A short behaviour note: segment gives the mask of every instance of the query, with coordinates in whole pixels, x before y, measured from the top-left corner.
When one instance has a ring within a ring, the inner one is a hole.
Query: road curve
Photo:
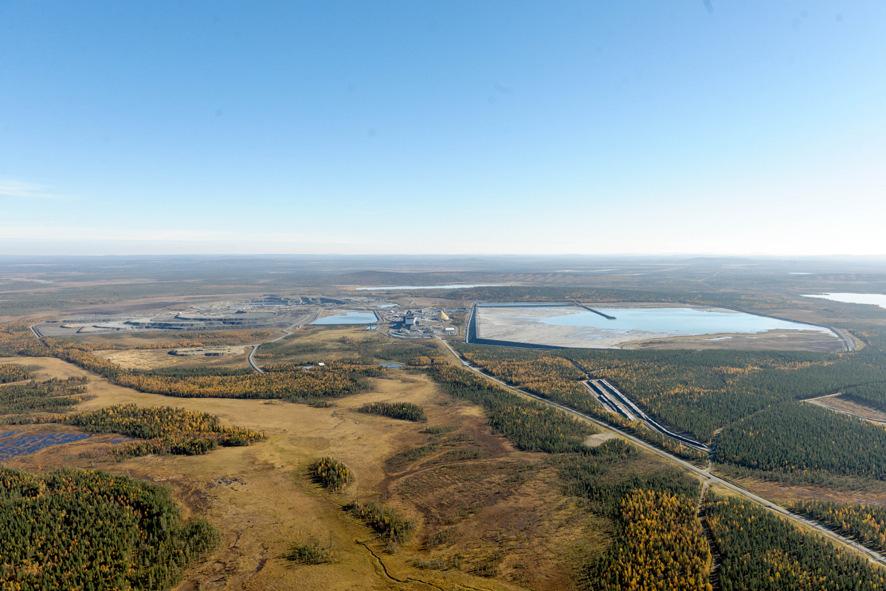
[[[257,364],[254,357],[259,348],[264,344],[268,344],[277,342],[291,335],[294,331],[311,322],[316,318],[318,312],[312,312],[307,314],[296,322],[284,329],[282,334],[271,340],[258,343],[251,345],[252,349],[248,357],[248,363],[253,370],[258,373],[265,373],[263,369]]]
[[[846,352],[855,352],[857,349],[854,336],[846,329],[832,327],[828,327],[843,343]]]
[[[258,350],[262,343],[258,343],[253,345],[248,357],[248,362],[252,369],[258,373],[265,373],[263,369],[258,366],[255,361],[254,356],[257,350]]]
[[[513,386],[484,372],[466,360],[445,340],[439,339],[443,344],[460,362],[465,368],[505,388],[515,394],[530,398],[594,424],[604,429],[618,434],[635,444],[672,462],[677,464],[708,482],[719,485],[792,521],[811,528],[837,544],[862,554],[872,562],[882,567],[886,567],[886,557],[813,521],[793,513],[781,506],[711,473],[707,470],[699,467],[652,445],[631,434],[614,427],[598,419],[566,406]]]

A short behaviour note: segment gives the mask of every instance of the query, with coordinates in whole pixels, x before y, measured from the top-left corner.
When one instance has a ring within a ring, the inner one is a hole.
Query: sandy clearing
[[[846,414],[860,418],[881,426],[886,426],[886,413],[877,410],[863,405],[842,397],[839,393],[819,397],[805,400],[805,402],[835,411],[841,413]]]
[[[205,347],[206,350],[218,351],[222,354],[217,357],[208,357],[200,354],[186,355],[170,355],[170,349],[142,349],[100,350],[93,353],[98,356],[102,357],[122,367],[130,369],[149,370],[163,367],[182,366],[218,366],[222,365],[228,367],[234,366],[247,367],[246,356],[247,346],[218,346],[214,347]],[[182,348],[184,353],[187,348]]]
[[[617,439],[618,437],[616,434],[610,431],[603,431],[605,432],[596,433],[588,436],[584,441],[584,445],[588,447],[596,447],[607,441],[611,439]]]

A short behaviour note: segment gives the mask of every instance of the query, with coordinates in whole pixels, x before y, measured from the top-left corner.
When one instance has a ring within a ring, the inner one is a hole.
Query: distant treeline
[[[320,398],[334,398],[362,391],[368,387],[365,377],[381,375],[378,366],[342,363],[293,371],[281,371],[261,373],[224,372],[208,374],[186,370],[181,373],[168,369],[161,372],[143,372],[127,370],[82,348],[52,349],[55,356],[103,376],[114,383],[146,392],[183,397],[258,398],[283,399],[293,401],[308,401]]]
[[[13,420],[17,423],[59,423],[74,426],[91,433],[115,433],[133,438],[137,441],[122,444],[114,450],[120,455],[137,456],[153,454],[199,455],[206,453],[220,446],[242,446],[264,439],[263,433],[239,427],[222,425],[218,416],[174,407],[140,407],[134,404],[108,406],[97,410],[58,416],[21,416]]]
[[[54,356],[101,375],[114,383],[146,392],[185,397],[272,398],[294,401],[311,401],[320,398],[334,398],[363,391],[369,386],[365,378],[381,375],[382,371],[376,363],[368,364],[350,362],[330,363],[323,367],[262,373],[246,372],[240,369],[168,368],[151,371],[142,371],[123,368],[93,353],[90,346],[55,343],[47,344],[35,338],[28,329],[0,331],[0,354]]]
[[[409,366],[420,366],[427,365],[428,359],[440,353],[439,344],[432,340],[411,340],[378,338],[379,332],[360,338],[345,336],[332,340],[314,340],[288,339],[262,346],[257,356],[261,360],[264,369],[279,367],[312,364],[322,361],[327,363],[331,359],[347,360],[351,362],[375,365],[380,361],[394,361]]]
[[[19,414],[37,412],[49,412],[54,413],[63,412],[89,397],[86,394],[86,377],[73,377],[64,380],[54,379],[39,382],[32,381],[21,384],[7,384],[0,388],[0,415]]]

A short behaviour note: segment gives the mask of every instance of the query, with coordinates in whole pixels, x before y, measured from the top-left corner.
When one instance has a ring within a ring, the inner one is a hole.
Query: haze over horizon
[[[882,226],[886,209],[886,4],[870,0],[837,6],[829,2],[698,2],[677,3],[496,2],[386,3],[383,8],[365,3],[218,3],[11,2],[0,5],[0,181],[0,255],[205,254],[522,254],[886,255]]]

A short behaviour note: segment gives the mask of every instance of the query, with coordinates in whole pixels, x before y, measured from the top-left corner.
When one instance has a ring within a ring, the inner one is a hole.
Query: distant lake
[[[815,295],[806,295],[803,297],[819,298],[838,302],[860,304],[874,305],[886,309],[886,294],[868,293],[827,293]]]
[[[506,286],[510,284],[441,284],[437,285],[428,285],[420,286],[410,285],[388,286],[358,287],[356,291],[373,291],[396,290],[426,290],[449,289],[467,289],[479,287],[487,287]]]
[[[597,308],[599,311],[610,316],[614,316],[616,320],[610,320],[587,310],[579,309],[561,315],[544,318],[540,321],[545,324],[564,326],[589,327],[604,331],[623,333],[659,333],[672,336],[684,336],[729,333],[760,333],[772,330],[809,330],[831,332],[827,328],[731,310],[678,307]]]
[[[336,314],[319,318],[311,323],[314,325],[347,325],[376,324],[378,321],[376,315],[370,311],[350,310],[338,310]]]

